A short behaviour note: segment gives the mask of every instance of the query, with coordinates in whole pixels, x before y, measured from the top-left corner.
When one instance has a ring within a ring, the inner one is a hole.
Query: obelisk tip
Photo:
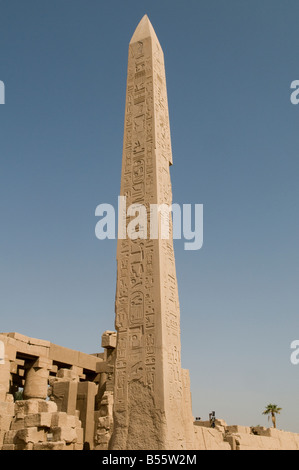
[[[131,39],[130,44],[137,42],[149,37],[156,38],[154,39],[158,40],[156,34],[152,25],[147,15],[148,14],[145,14],[140,21]]]

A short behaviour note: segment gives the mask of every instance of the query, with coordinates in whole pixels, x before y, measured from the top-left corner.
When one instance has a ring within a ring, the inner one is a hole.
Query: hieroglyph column
[[[130,238],[118,239],[117,254],[116,325],[117,335],[114,399],[114,431],[110,445],[110,449],[184,449],[189,445],[186,436],[192,434],[192,420],[187,432],[185,416],[191,416],[190,402],[184,402],[181,363],[180,326],[180,313],[171,226],[169,239],[150,238],[150,204],[172,204],[172,194],[169,167],[172,163],[172,156],[163,52],[151,23],[145,14],[134,33],[129,48],[121,183],[120,195],[126,197],[126,205],[141,204],[147,208],[146,238],[142,230],[139,238],[134,240]],[[124,214],[127,226],[133,218]]]

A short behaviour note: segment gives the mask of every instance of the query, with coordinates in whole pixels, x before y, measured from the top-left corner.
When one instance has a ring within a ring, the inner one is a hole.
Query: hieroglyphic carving
[[[163,418],[153,424],[152,434],[158,432],[160,448],[176,448],[178,437],[181,445],[184,441],[183,428],[179,423],[182,413],[182,388],[180,346],[179,304],[172,238],[164,241],[159,235],[158,239],[118,239],[117,258],[116,323],[118,334],[115,370],[115,396],[114,405],[115,417],[114,448],[126,448],[126,436],[128,432],[129,413],[131,409],[129,403],[131,398],[128,392],[130,384],[137,382],[144,387],[144,392],[149,394],[149,400],[156,408],[155,413],[162,413]],[[172,196],[169,167],[172,162],[169,120],[163,52],[148,18],[144,17],[133,36],[129,48],[129,52],[121,188],[121,194],[127,197],[127,206],[137,203],[143,204],[147,210],[148,224],[147,231],[148,237],[150,232],[150,204],[172,204]],[[132,218],[126,216],[127,226]],[[122,428],[118,435],[119,422]],[[170,221],[170,232],[172,235],[172,225]]]

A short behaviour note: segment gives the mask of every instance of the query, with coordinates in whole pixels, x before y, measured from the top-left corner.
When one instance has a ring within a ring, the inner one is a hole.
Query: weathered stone
[[[29,428],[18,430],[16,436],[18,440],[24,441],[26,443],[30,442],[34,443],[46,441],[47,439],[47,435],[44,430],[41,430],[36,427],[31,427]]]
[[[14,403],[8,402],[0,402],[0,415],[14,415],[15,405]]]
[[[2,414],[4,415],[0,415],[0,430],[5,430],[5,431],[10,429],[10,427],[12,420],[12,416],[10,415]]]
[[[57,412],[57,405],[53,402],[40,399],[30,399],[26,400],[19,400],[15,402],[15,414],[17,418],[23,418],[28,415],[31,414],[44,413],[48,413]]]
[[[151,234],[149,229],[161,227],[166,218],[164,213],[143,225],[136,236],[127,235],[132,225],[124,207],[120,207],[124,227],[121,227],[117,250],[116,324],[117,334],[114,397],[114,428],[110,448],[116,450],[137,449],[186,449],[194,438],[192,421],[187,423],[183,414],[191,415],[191,410],[186,411],[183,396],[181,360],[179,301],[173,248],[171,215],[169,219],[168,239],[158,230]],[[141,203],[148,211],[146,219],[148,221],[150,204],[172,206],[172,196],[169,167],[172,163],[172,156],[163,52],[149,19],[145,14],[140,22],[130,42],[129,51],[121,187],[120,195],[126,198],[126,207]]]
[[[50,428],[51,425],[52,415],[53,414],[49,413],[42,412],[40,413],[27,415],[24,419],[24,425],[26,428],[31,427],[45,427]]]
[[[9,430],[5,432],[4,439],[3,443],[6,444],[16,444],[17,440],[18,442],[17,436],[18,430]]]
[[[116,346],[116,340],[117,340],[116,336],[116,332],[107,330],[103,333],[102,338],[101,346],[104,348],[115,348]]]
[[[53,413],[57,412],[57,406],[55,402],[49,400],[45,401],[40,400],[38,406],[38,412],[41,413]]]
[[[16,430],[23,429],[25,427],[24,424],[24,418],[17,418],[13,420],[11,424],[11,430]]]
[[[231,426],[226,426],[226,431],[230,433],[241,433],[250,434],[251,430],[250,427],[248,427],[237,425],[229,425]]]
[[[80,420],[82,423],[82,427],[84,430],[84,443],[88,443],[92,450],[94,443],[94,429],[95,427],[94,418],[95,396],[97,392],[97,387],[95,383],[91,382],[80,382],[78,385],[77,403],[76,407],[80,412]]]
[[[77,441],[77,434],[75,429],[74,428],[64,427],[54,427],[50,430],[52,430],[53,436],[53,440],[54,442],[59,441],[64,441],[67,443],[73,443]]]
[[[68,415],[64,412],[57,412],[52,414],[52,418],[51,425],[53,427],[66,427],[67,425]]]
[[[59,381],[52,384],[52,398],[55,402],[57,406],[58,411],[67,412],[65,413],[75,415],[76,409],[77,395],[78,383],[77,381],[73,382],[68,380],[63,379],[62,378],[63,382]]]
[[[38,359],[27,371],[25,378],[25,385],[23,395],[25,399],[31,399],[35,398],[40,399],[47,399],[48,386],[49,370],[47,367],[40,367]]]
[[[3,450],[9,450],[7,451],[15,450],[15,445],[13,444],[4,444],[2,448],[0,449]]]
[[[38,443],[34,444],[34,446],[33,450],[64,450],[65,442],[63,441],[58,441],[56,442],[46,442]]]

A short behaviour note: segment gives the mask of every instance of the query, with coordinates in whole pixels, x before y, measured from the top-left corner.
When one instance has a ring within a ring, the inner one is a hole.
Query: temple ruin
[[[45,340],[32,338],[16,332],[0,333],[0,450],[202,450],[299,449],[299,435],[274,429],[228,425],[222,420],[204,421],[193,419],[192,410],[189,371],[181,369],[180,314],[171,225],[169,238],[162,238],[160,231],[156,238],[143,237],[142,230],[151,231],[149,218],[137,238],[119,237],[117,248],[117,271],[115,332],[106,330],[102,335],[102,352],[87,354],[57,345]],[[172,163],[172,156],[163,51],[148,17],[145,14],[134,33],[129,48],[121,186],[120,196],[126,197],[128,205],[143,206],[149,209],[150,204],[171,205],[172,195],[169,168]],[[132,219],[124,214],[126,230]]]

